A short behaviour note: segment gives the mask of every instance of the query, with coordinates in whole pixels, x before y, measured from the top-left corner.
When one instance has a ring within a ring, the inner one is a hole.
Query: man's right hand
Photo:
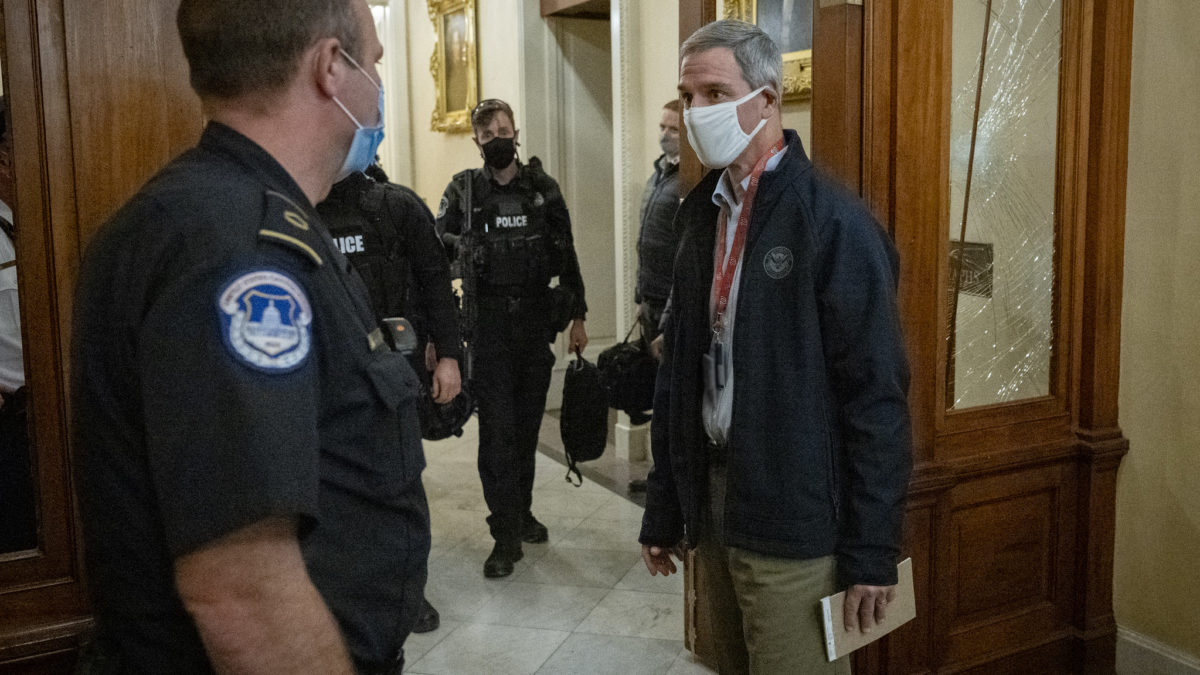
[[[661,334],[650,342],[647,349],[650,355],[656,360],[661,362],[664,342],[664,338]]]
[[[666,576],[677,572],[677,567],[671,556],[678,558],[682,563],[683,559],[683,552],[680,546],[668,547],[651,546],[642,544],[642,558],[652,576],[659,574]]]

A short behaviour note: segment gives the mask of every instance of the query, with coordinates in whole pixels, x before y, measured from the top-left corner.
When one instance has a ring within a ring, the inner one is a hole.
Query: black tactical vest
[[[553,277],[561,274],[565,252],[570,246],[566,233],[554,232],[548,223],[546,209],[551,199],[560,199],[553,181],[545,179],[539,163],[535,158],[520,169],[517,177],[507,186],[497,186],[490,181],[482,170],[472,171],[462,178],[474,180],[470,191],[463,186],[459,194],[471,194],[471,223],[476,275],[483,291],[497,291],[518,295],[544,292]]]
[[[361,174],[354,174],[334,186],[328,198],[316,207],[337,246],[349,259],[362,278],[368,290],[376,315],[382,317],[405,317],[407,294],[408,264],[403,254],[403,243],[399,229],[388,219],[397,215],[389,212],[386,186],[375,182]]]

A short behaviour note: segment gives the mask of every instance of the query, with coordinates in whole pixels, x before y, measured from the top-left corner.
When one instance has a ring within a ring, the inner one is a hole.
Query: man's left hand
[[[884,620],[887,605],[895,599],[895,586],[854,585],[846,592],[844,604],[844,619],[845,629],[851,633],[860,629],[864,633],[869,633],[874,626]]]
[[[585,321],[581,319],[574,319],[570,328],[569,339],[570,351],[581,354],[588,344],[588,340],[585,328]]]
[[[454,399],[461,391],[461,376],[458,361],[452,358],[443,358],[438,360],[431,377],[431,393],[435,402],[439,404],[447,403]]]

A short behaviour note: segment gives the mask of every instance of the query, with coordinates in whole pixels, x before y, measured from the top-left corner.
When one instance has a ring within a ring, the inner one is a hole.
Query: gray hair
[[[732,51],[743,78],[752,90],[765,86],[771,87],[778,96],[782,90],[782,56],[779,48],[769,36],[754,24],[735,20],[719,20],[708,24],[697,30],[680,47],[680,59],[716,48],[727,48]]]

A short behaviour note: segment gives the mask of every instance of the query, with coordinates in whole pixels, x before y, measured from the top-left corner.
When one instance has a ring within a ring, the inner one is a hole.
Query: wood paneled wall
[[[39,549],[0,558],[0,672],[62,672],[73,660],[77,643],[90,624],[82,546],[72,487],[67,394],[71,304],[79,258],[86,242],[103,221],[157,169],[196,139],[203,124],[198,102],[188,86],[187,71],[174,26],[175,1],[119,0],[80,3],[63,0],[3,0],[8,98],[11,106],[17,191],[18,266],[28,385],[31,395],[31,433],[39,501]]]

